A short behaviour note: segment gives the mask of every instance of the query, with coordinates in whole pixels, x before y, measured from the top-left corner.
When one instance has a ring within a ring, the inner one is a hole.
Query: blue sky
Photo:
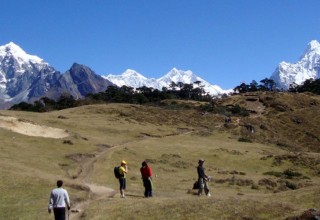
[[[74,62],[86,65],[99,74],[121,74],[127,69],[132,69],[149,78],[159,78],[175,67],[182,70],[190,70],[200,77],[213,84],[218,85],[224,89],[233,88],[243,82],[250,83],[253,79],[257,81],[270,76],[281,61],[296,62],[311,40],[320,40],[320,0],[314,0],[53,0],[2,0],[0,18],[0,46],[13,41],[24,49],[27,53],[38,56],[63,73],[69,69]]]

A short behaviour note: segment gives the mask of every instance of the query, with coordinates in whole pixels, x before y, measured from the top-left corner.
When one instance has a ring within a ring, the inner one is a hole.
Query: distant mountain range
[[[82,98],[89,93],[96,93],[104,91],[111,85],[116,86],[121,86],[125,85],[135,88],[145,86],[160,90],[164,87],[169,88],[172,82],[178,83],[191,84],[195,87],[202,86],[205,91],[211,95],[215,96],[231,92],[230,90],[224,90],[216,85],[212,85],[203,79],[197,76],[189,70],[185,71],[174,68],[162,77],[158,79],[153,78],[149,79],[133,70],[128,69],[122,75],[113,75],[101,76],[93,71],[87,66],[74,63],[68,71],[62,74],[42,59],[34,55],[29,55],[17,45],[12,42],[0,47],[0,109],[6,109],[12,105],[23,101],[28,102],[32,102],[46,96],[52,99],[56,99],[64,93],[70,94],[77,99]],[[271,77],[276,83],[279,88],[286,89],[293,83],[300,84],[310,78],[319,78],[320,58],[320,45],[318,41],[314,40],[309,43],[305,52],[297,63],[293,64],[281,62]]]
[[[161,90],[165,87],[169,88],[171,81],[192,84],[197,81],[202,83],[198,85],[203,86],[205,91],[212,95],[218,95],[229,92],[222,90],[219,86],[215,86],[198,77],[190,71],[185,71],[174,69],[159,79],[148,79],[133,70],[128,70],[121,75],[117,76],[111,75],[103,77],[93,71],[87,66],[74,63],[68,71],[62,74],[42,59],[37,56],[28,54],[17,45],[12,42],[0,47],[0,109],[5,109],[16,103],[25,102],[32,102],[46,96],[52,99],[57,99],[64,93],[70,94],[77,99],[82,98],[89,93],[96,93],[104,91],[111,85],[116,86],[120,86],[124,85],[136,88],[144,86],[150,87]]]
[[[164,86],[169,89],[172,82],[176,83],[181,82],[185,84],[193,84],[193,87],[202,86],[204,90],[208,93],[213,96],[217,96],[226,93],[232,92],[232,90],[224,90],[216,85],[212,85],[203,79],[197,76],[190,70],[186,71],[180,70],[174,68],[159,79],[155,79],[153,78],[149,79],[140,74],[133,70],[127,69],[123,74],[119,75],[108,75],[104,77],[115,84],[119,86],[123,86],[124,85],[132,87],[136,89],[143,86],[151,87],[157,89],[161,91]],[[194,83],[199,81],[199,84]]]
[[[64,93],[70,94],[76,98],[81,98],[90,93],[95,93],[105,91],[109,85],[115,85],[99,75],[95,74],[91,69],[83,65],[77,64],[75,63],[66,73],[62,74],[40,58],[39,57],[28,54],[17,45],[12,42],[0,47],[0,109],[4,109],[9,107],[12,105],[23,101],[28,102],[32,102],[45,96],[49,98],[56,99]]]
[[[164,87],[170,88],[171,82],[181,82],[191,84],[199,80],[205,91],[212,95],[218,95],[232,92],[232,90],[224,90],[216,85],[212,85],[194,74],[190,71],[185,71],[174,68],[164,76],[158,79],[151,78],[149,79],[133,70],[129,69],[120,75],[108,75],[103,77],[119,86],[126,85],[135,88],[143,86],[152,87],[160,90]],[[282,61],[273,73],[270,78],[274,80],[278,88],[286,90],[289,89],[290,84],[295,83],[299,85],[308,79],[315,79],[320,78],[320,43],[314,39],[308,45],[304,53],[298,62],[293,64]]]

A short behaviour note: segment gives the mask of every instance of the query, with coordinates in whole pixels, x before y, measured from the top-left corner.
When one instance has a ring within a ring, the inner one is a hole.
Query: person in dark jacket
[[[209,181],[209,177],[205,174],[205,168],[203,166],[204,160],[202,159],[201,158],[198,162],[197,172],[198,174],[198,182],[199,186],[198,195],[201,196],[204,189],[206,195],[209,196],[211,196],[208,186],[207,182]]]
[[[140,169],[141,174],[143,182],[144,188],[145,186],[145,190],[144,194],[145,198],[152,197],[152,171],[150,167],[148,165],[146,161],[143,161],[142,163],[142,167]]]

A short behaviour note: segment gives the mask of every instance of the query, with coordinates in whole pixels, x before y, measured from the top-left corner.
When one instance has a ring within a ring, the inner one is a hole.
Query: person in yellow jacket
[[[126,175],[128,172],[127,162],[124,159],[122,162],[121,160],[121,165],[119,169],[120,176],[119,180],[120,186],[120,190],[121,198],[125,198],[126,182]]]

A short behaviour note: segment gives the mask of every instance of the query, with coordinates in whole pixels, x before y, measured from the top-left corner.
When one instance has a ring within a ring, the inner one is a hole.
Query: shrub
[[[278,177],[281,177],[282,176],[282,172],[273,171],[269,171],[262,174],[266,175],[270,175]]]
[[[303,175],[301,173],[292,171],[291,169],[288,169],[284,171],[283,174],[287,177],[285,178],[291,179],[295,177],[300,177]]]
[[[237,104],[231,108],[230,107],[230,111],[234,114],[236,114],[240,116],[249,116],[249,113],[245,108],[241,107]]]
[[[252,142],[249,138],[245,137],[241,137],[237,140],[240,142],[245,142],[252,143]]]
[[[277,183],[270,179],[262,178],[264,179],[259,180],[258,184],[264,186],[268,186],[272,188],[276,187],[277,185]]]
[[[259,190],[260,187],[258,187],[260,186],[254,183],[251,185],[251,189],[258,190]]]
[[[295,183],[288,181],[285,182],[286,187],[288,187],[288,188],[293,190],[298,189],[297,185]]]

